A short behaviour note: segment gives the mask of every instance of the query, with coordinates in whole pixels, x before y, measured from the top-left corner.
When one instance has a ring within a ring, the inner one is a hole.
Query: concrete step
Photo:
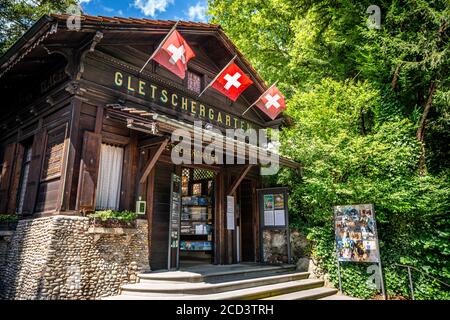
[[[243,279],[253,277],[259,277],[292,272],[296,270],[296,265],[266,266],[251,266],[253,265],[245,266],[240,265],[235,268],[231,267],[225,267],[217,266],[208,270],[196,270],[195,268],[191,268],[181,271],[168,271],[158,272],[142,273],[138,275],[139,282],[155,281],[186,282],[190,283],[203,282],[217,282]]]
[[[224,292],[269,285],[289,282],[298,280],[307,279],[310,274],[306,272],[297,272],[299,273],[294,273],[278,275],[274,275],[263,277],[216,283],[198,282],[191,283],[185,282],[178,282],[163,280],[147,280],[144,282],[133,284],[126,284],[121,287],[121,294],[126,295],[145,295],[150,293],[165,294],[186,294],[207,295]]]
[[[176,294],[138,294],[135,291],[133,294],[116,296],[103,298],[105,300],[252,300],[268,298],[270,297],[284,295],[294,292],[323,287],[323,281],[316,279],[303,279],[301,280],[297,280],[254,287],[240,289],[217,293],[207,294],[184,294],[180,293]]]
[[[333,295],[321,298],[318,300],[361,300],[357,298],[344,295],[338,293],[338,294]]]
[[[339,291],[333,288],[320,287],[316,288],[305,290],[284,294],[270,297],[263,300],[315,300],[324,298],[330,296],[334,295]]]

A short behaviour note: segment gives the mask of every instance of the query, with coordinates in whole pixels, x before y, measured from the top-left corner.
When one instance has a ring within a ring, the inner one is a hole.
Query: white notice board
[[[234,230],[235,228],[235,208],[234,203],[235,205],[234,197],[232,196],[227,196],[227,229],[230,230]]]

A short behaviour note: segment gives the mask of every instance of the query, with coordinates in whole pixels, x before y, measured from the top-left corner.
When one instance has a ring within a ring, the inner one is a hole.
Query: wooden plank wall
[[[170,205],[170,188],[171,174],[175,171],[175,166],[171,164],[160,162],[157,163],[155,168],[153,200],[152,226],[151,235],[151,255],[150,262],[152,270],[165,269],[167,268],[168,251],[169,231]]]

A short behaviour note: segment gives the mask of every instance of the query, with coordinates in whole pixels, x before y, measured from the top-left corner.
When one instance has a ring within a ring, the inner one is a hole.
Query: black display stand
[[[171,177],[170,210],[169,233],[168,263],[168,269],[170,270],[179,268],[179,255],[180,233],[181,204],[181,193],[182,189],[181,178],[180,176],[173,173]]]
[[[265,230],[278,231],[285,231],[287,248],[287,253],[288,263],[291,263],[291,253],[289,224],[288,201],[288,193],[286,187],[274,188],[258,189],[258,204],[260,220],[260,256],[262,262],[267,263],[264,258],[264,241],[263,236]],[[282,197],[282,201],[276,201],[279,200],[280,194]],[[273,199],[271,207],[270,204],[270,199]],[[271,211],[273,214],[273,220],[271,217]]]

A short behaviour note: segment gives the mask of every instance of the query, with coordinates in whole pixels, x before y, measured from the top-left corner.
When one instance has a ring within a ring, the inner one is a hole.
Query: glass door
[[[179,269],[179,255],[180,233],[180,226],[181,204],[181,176],[172,173],[171,180],[171,186],[170,209],[169,236],[168,264],[168,269]]]
[[[181,266],[186,267],[199,264],[208,264],[212,263],[213,256],[214,204],[214,186],[213,181],[215,174],[211,171],[199,169],[194,169],[184,168],[182,176],[182,192],[180,242],[180,260]]]

